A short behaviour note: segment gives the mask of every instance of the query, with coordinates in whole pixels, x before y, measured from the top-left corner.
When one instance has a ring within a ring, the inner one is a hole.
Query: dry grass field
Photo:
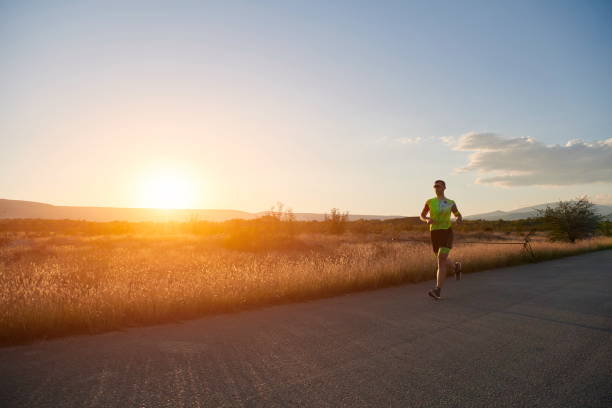
[[[186,319],[222,311],[231,311],[253,306],[328,296],[340,293],[432,279],[436,268],[436,260],[430,246],[428,233],[415,233],[407,238],[417,241],[393,242],[383,236],[346,234],[338,236],[319,234],[300,234],[291,244],[271,250],[248,251],[235,249],[235,244],[219,236],[178,235],[38,236],[31,234],[6,234],[0,241],[0,344],[10,344],[76,333],[92,333],[148,324]],[[534,260],[524,256],[521,245],[464,244],[459,241],[487,240],[502,243],[504,239],[521,240],[517,237],[481,233],[457,237],[451,258],[462,260],[465,273],[503,266],[543,260],[612,247],[612,237],[601,237],[570,244],[548,242],[536,239],[532,244],[536,256]]]

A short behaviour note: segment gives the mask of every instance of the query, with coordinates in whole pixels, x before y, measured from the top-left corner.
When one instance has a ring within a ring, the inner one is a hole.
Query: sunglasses
[[[432,187],[437,188],[441,188],[444,186],[440,184],[437,184]]]

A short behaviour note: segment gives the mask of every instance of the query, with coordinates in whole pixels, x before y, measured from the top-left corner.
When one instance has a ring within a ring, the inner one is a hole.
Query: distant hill
[[[91,207],[67,206],[57,206],[38,202],[4,199],[0,199],[0,218],[28,218],[85,220],[90,221],[128,221],[132,222],[153,221],[157,222],[174,221],[188,221],[193,218],[203,221],[223,221],[231,219],[252,219],[265,215],[266,211],[254,213],[236,210],[216,209],[161,209],[139,208]],[[402,218],[403,216],[392,216],[349,214],[348,220],[367,219],[385,219]],[[324,219],[324,214],[312,213],[295,213],[296,219],[306,221]]]
[[[38,202],[4,199],[0,199],[0,218],[29,218],[52,219],[65,219],[95,221],[126,221],[135,222],[152,221],[156,222],[177,221],[188,221],[194,218],[201,221],[223,221],[231,219],[252,219],[264,215],[266,211],[252,213],[238,210],[220,209],[162,209],[140,208],[92,207],[68,206],[58,206]],[[536,216],[535,208],[544,208],[548,205],[554,207],[558,203],[547,203],[517,209],[510,211],[496,211],[485,213],[465,216],[466,221],[479,219],[488,220],[512,220],[523,219]],[[365,215],[349,213],[348,220],[364,219],[368,220],[377,219],[382,220],[407,217],[399,215]],[[325,215],[320,213],[295,213],[296,219],[302,221],[322,221]],[[594,209],[612,221],[612,206],[596,204]]]
[[[472,215],[463,217],[467,220],[474,220],[478,219],[487,220],[497,220],[501,219],[507,221],[512,220],[525,219],[531,217],[535,217],[538,215],[536,209],[545,209],[547,206],[554,207],[558,206],[558,202],[553,202],[551,203],[547,203],[526,207],[524,207],[509,211],[496,211],[485,213]],[[609,221],[612,221],[612,206],[608,205],[596,204],[594,206],[594,210],[601,215],[606,216]],[[575,200],[571,200],[570,201],[575,202]]]

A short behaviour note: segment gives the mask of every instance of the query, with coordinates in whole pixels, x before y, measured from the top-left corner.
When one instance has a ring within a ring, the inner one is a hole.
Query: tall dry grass
[[[433,279],[436,267],[436,259],[424,234],[422,242],[390,242],[374,237],[307,235],[282,250],[262,251],[237,251],[218,244],[225,242],[220,238],[185,235],[157,237],[124,235],[111,237],[79,237],[4,238],[0,247],[0,344],[10,344],[74,333],[91,333],[133,326],[191,318],[209,313],[235,310],[246,307],[335,295],[339,293]],[[523,256],[520,245],[456,244],[450,257],[462,260],[465,273],[533,261]],[[598,238],[573,244],[534,242],[536,261],[612,247],[612,238]]]

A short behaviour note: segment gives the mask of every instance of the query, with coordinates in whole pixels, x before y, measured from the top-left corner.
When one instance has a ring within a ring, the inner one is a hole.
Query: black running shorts
[[[440,247],[452,248],[453,238],[453,232],[451,228],[446,229],[430,230],[431,240],[433,252],[437,255]]]

